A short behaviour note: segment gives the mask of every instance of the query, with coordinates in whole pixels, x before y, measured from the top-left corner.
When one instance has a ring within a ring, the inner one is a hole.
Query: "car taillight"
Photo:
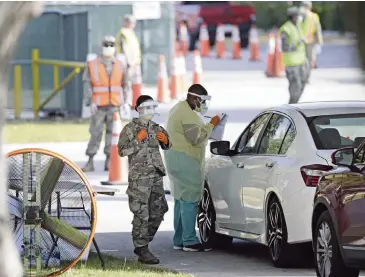
[[[318,185],[320,177],[322,176],[324,172],[331,170],[334,167],[326,165],[315,164],[313,165],[309,165],[301,167],[300,169],[302,177],[306,186],[312,187],[316,187]]]

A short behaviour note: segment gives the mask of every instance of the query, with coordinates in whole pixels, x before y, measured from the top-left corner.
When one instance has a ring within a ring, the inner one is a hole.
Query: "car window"
[[[282,155],[286,153],[293,141],[295,137],[296,133],[296,132],[295,128],[293,124],[291,124],[289,129],[286,134],[280,150],[279,153],[279,154],[283,154]]]
[[[286,117],[278,114],[274,114],[271,118],[265,130],[260,143],[258,154],[279,154],[280,149],[284,139],[291,124],[290,120]]]
[[[309,127],[315,143],[318,150],[331,149],[337,149],[345,147],[352,147],[357,148],[361,142],[365,139],[365,114],[350,114],[342,114],[324,115],[313,117],[308,117]]]
[[[267,113],[262,115],[255,119],[241,136],[238,141],[238,145],[236,149],[237,153],[251,154],[255,152],[255,147],[258,141],[259,136],[269,118],[270,118],[270,114]]]
[[[357,164],[364,164],[365,162],[365,145],[364,145],[361,150],[358,151],[357,154],[354,159],[354,163]]]

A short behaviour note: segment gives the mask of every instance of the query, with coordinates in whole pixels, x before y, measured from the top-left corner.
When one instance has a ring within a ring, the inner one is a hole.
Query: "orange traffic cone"
[[[233,50],[232,57],[234,59],[240,59],[241,57],[241,45],[240,34],[239,29],[237,25],[236,24],[233,28],[232,35]]]
[[[200,30],[199,36],[200,50],[201,56],[206,57],[208,57],[210,54],[210,47],[209,36],[206,23],[202,23]]]
[[[256,26],[254,25],[253,25],[250,30],[249,36],[250,50],[250,60],[252,61],[256,61],[260,60],[259,42],[259,38]]]
[[[104,185],[121,185],[123,184],[122,179],[122,160],[118,152],[118,146],[117,146],[120,134],[122,130],[122,125],[120,117],[118,112],[114,112],[113,117],[113,130],[112,135],[111,150],[110,157],[109,176],[109,180],[107,181],[102,181],[101,184]]]
[[[179,88],[178,71],[178,61],[177,56],[175,53],[173,60],[173,61],[171,64],[171,71],[170,84],[169,89],[170,87],[170,98],[173,99],[177,99],[177,97],[179,92]],[[177,51],[176,53],[178,53]]]
[[[274,56],[274,64],[273,69],[274,67],[273,77],[279,77],[281,72],[282,72],[283,67],[282,58],[282,54],[280,50],[279,51],[279,46],[281,49],[281,43],[280,33],[278,32],[276,32],[275,37],[276,42]]]
[[[269,45],[269,49],[268,66],[267,76],[270,77],[279,77],[282,67],[281,62],[282,58],[279,51],[279,47],[278,40],[280,40],[280,36],[276,29],[275,33],[270,36]],[[274,51],[271,51],[273,47]],[[269,60],[270,58],[273,60]],[[273,54],[270,53],[274,52],[273,53]]]
[[[185,23],[182,22],[180,25],[180,43],[181,49],[183,53],[183,55],[187,55],[188,51],[188,31]]]
[[[159,60],[159,72],[157,88],[158,89],[157,94],[157,101],[161,103],[165,103],[169,101],[168,97],[169,99],[168,92],[169,94],[168,87],[168,78],[166,65],[165,58],[163,55],[160,55]]]
[[[216,31],[216,48],[217,58],[223,58],[225,55],[225,36],[222,24],[219,24]]]
[[[194,53],[194,67],[193,80],[193,84],[200,84],[201,82],[201,77],[203,69],[202,68],[202,63],[200,54],[199,50],[195,50]]]
[[[275,37],[273,33],[270,33],[269,36],[268,46],[267,63],[266,76],[268,76],[269,77],[273,75],[274,68],[273,67],[274,63],[275,47],[276,43],[275,41]]]
[[[283,62],[283,55],[282,53],[281,38],[279,34],[277,37],[276,44],[277,42],[277,48],[278,54],[277,52],[278,58],[279,68],[279,72],[281,72],[285,71],[285,66]]]
[[[141,94],[142,83],[141,68],[142,67],[138,66],[137,67],[132,80],[132,88],[133,96],[132,107],[134,108],[136,104],[136,101]]]

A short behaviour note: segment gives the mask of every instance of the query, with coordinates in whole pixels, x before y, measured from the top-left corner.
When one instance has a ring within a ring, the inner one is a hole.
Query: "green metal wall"
[[[22,84],[23,90],[22,105],[23,109],[32,109],[32,84],[30,66],[31,48],[40,48],[40,57],[46,59],[52,59],[84,61],[88,52],[100,53],[100,43],[104,35],[110,34],[116,35],[123,23],[123,14],[132,14],[132,5],[123,3],[116,5],[48,5],[43,16],[33,20],[26,26],[17,48],[13,63],[22,65]],[[143,56],[142,67],[144,84],[155,85],[157,81],[159,55],[165,55],[168,69],[172,60],[175,29],[173,2],[161,2],[161,19],[137,21],[136,32],[141,41]],[[82,98],[82,88],[81,79],[79,76],[70,84],[53,100],[46,106],[66,109],[69,113],[77,116],[81,116]],[[46,98],[51,93],[53,86],[53,72],[51,66],[41,66],[41,100]],[[13,108],[13,75],[11,75],[8,102],[8,108]],[[69,70],[60,71],[60,77],[68,76]]]

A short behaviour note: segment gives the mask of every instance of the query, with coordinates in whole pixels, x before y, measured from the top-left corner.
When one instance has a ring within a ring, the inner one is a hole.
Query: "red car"
[[[332,155],[332,161],[334,168],[321,177],[315,195],[312,222],[313,246],[316,272],[318,277],[359,277],[359,269],[365,269],[365,139],[359,146],[343,148],[336,150]]]
[[[199,40],[199,34],[201,23],[205,22],[207,25],[209,36],[210,44],[212,47],[215,43],[217,24],[223,24],[223,28],[226,36],[230,36],[232,33],[233,25],[238,25],[240,32],[241,44],[243,48],[246,48],[249,42],[249,32],[251,25],[255,23],[256,19],[256,12],[254,6],[243,1],[177,1],[175,4],[175,12],[177,32],[179,34],[179,22],[186,22],[190,37],[189,50],[195,49],[197,41]]]

